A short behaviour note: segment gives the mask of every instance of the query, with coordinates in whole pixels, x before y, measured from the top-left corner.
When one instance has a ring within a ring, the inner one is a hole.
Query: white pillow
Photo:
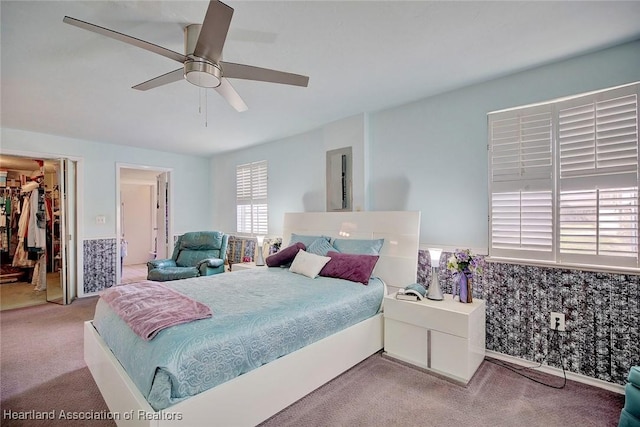
[[[332,258],[309,253],[301,249],[300,249],[294,259],[289,269],[289,271],[309,277],[313,279],[317,276],[322,269]]]

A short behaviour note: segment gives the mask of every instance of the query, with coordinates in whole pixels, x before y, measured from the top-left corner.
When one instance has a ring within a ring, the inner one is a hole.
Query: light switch
[[[105,224],[106,222],[106,217],[102,215],[100,215],[96,217],[96,224]]]

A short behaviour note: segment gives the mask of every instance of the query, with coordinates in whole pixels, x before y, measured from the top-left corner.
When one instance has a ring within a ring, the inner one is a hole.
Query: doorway
[[[164,169],[155,169],[150,167],[118,164],[117,176],[118,186],[117,199],[118,213],[117,217],[118,241],[120,260],[118,276],[120,284],[132,283],[146,280],[147,274],[147,261],[154,259],[163,259],[171,256],[173,248],[173,243],[170,239],[171,234],[170,207],[170,170]]]
[[[1,154],[0,162],[0,310],[18,308],[48,303],[69,304],[77,294],[76,249],[77,234],[76,217],[76,161],[17,155]]]

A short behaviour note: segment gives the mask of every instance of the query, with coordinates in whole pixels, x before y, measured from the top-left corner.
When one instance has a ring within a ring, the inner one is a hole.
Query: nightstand
[[[243,263],[240,263],[232,264],[231,270],[232,272],[236,271],[252,269],[257,268],[265,268],[266,266],[267,265],[261,266],[256,266],[255,262],[247,262]]]
[[[386,355],[445,376],[465,385],[469,382],[485,357],[485,301],[474,298],[473,303],[467,304],[454,300],[451,294],[445,294],[442,301],[425,300],[414,302],[395,299],[395,294],[385,296],[384,307],[384,349]]]

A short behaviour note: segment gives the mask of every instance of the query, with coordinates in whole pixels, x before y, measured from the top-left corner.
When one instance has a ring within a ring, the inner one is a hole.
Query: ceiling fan
[[[307,87],[309,78],[306,76],[253,66],[222,61],[222,53],[234,9],[217,0],[211,0],[202,24],[191,24],[184,29],[185,49],[184,55],[146,41],[67,16],[63,17],[63,22],[90,31],[121,41],[172,59],[184,65],[180,68],[137,85],[133,89],[148,90],[183,79],[199,87],[215,89],[229,104],[239,112],[246,111],[248,107],[226,78],[234,78],[277,83]]]

